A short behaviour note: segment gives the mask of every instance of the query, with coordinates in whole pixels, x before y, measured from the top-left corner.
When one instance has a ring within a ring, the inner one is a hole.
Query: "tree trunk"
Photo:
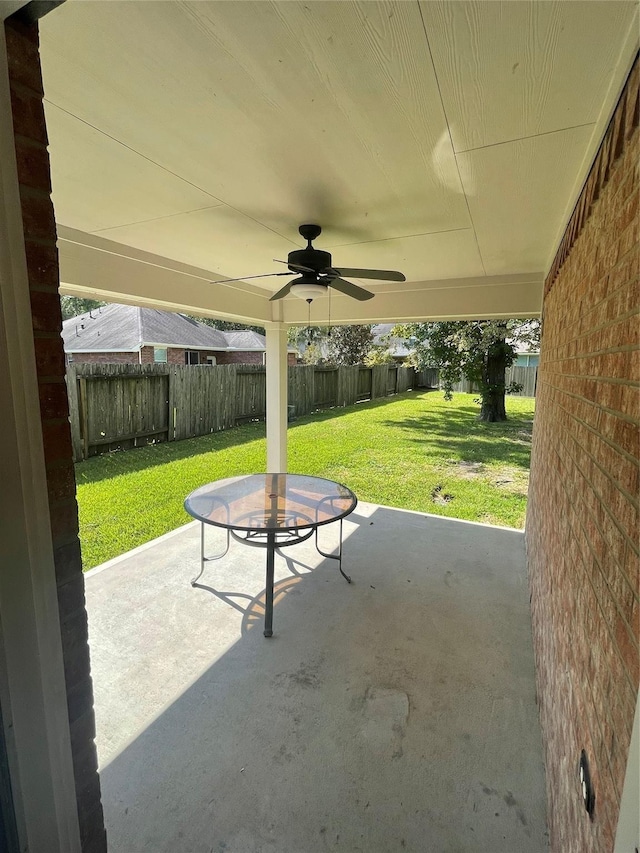
[[[483,384],[481,410],[479,417],[481,421],[494,422],[507,420],[505,405],[505,377],[506,365],[505,340],[502,339],[491,345],[488,350],[485,366],[485,380]]]

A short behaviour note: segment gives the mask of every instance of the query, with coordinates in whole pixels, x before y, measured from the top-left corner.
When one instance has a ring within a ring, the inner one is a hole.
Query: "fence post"
[[[167,441],[175,441],[175,416],[174,412],[175,408],[175,369],[168,365],[168,394],[168,430]]]
[[[84,459],[88,458],[89,452],[88,417],[87,392],[87,382],[86,377],[82,376],[79,379],[79,404],[80,426],[80,433],[82,441],[83,457]]]
[[[80,461],[83,457],[83,449],[80,434],[80,426],[78,402],[77,372],[75,365],[68,365],[65,377],[69,407],[69,417],[74,461]]]

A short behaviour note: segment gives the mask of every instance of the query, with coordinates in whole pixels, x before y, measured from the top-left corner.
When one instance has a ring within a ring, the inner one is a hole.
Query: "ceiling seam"
[[[218,202],[218,206],[225,206],[241,215],[284,240],[296,246],[299,244],[279,232],[237,208],[175,172],[162,165],[156,161],[127,144],[61,106],[46,98],[42,100],[48,104],[77,120],[109,139],[118,144],[165,172],[189,185]]]
[[[68,110],[44,97],[43,101],[77,120],[130,151],[158,168],[182,181],[219,202],[221,204],[225,203],[197,185],[158,163],[151,158],[145,155],[118,139]]]
[[[576,129],[595,126],[596,122],[588,122],[580,124],[557,129],[524,136],[480,146],[455,151],[456,154],[468,153],[472,152],[509,144],[520,141],[542,137]]]
[[[106,227],[86,232],[92,234],[99,234],[103,232],[116,230],[120,228],[125,228],[157,221],[174,217],[188,215],[192,213],[215,209],[221,206],[226,206],[221,202],[217,204],[185,211],[180,211],[162,216],[116,225]]]
[[[439,230],[435,231],[421,232],[413,234],[400,235],[392,237],[384,237],[377,239],[352,243],[332,244],[326,248],[331,250],[360,245],[368,245],[373,243],[388,242],[393,240],[408,239],[416,237],[426,236],[472,230],[471,226],[465,227]]]
[[[445,119],[449,138],[459,180],[462,188],[469,219],[471,223],[471,227],[484,274],[486,276],[487,274],[475,227],[463,181],[461,175],[456,151],[452,140],[450,125],[440,83],[431,48],[420,0],[416,0],[424,34],[426,44],[436,84],[441,105]]]

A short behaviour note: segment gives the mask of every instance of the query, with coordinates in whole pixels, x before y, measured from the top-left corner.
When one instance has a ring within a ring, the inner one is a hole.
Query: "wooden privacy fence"
[[[524,366],[514,366],[506,370],[506,384],[513,382],[523,385],[522,390],[516,393],[516,396],[535,397],[537,377],[537,366],[532,366],[528,367]]]
[[[523,385],[523,389],[512,396],[535,397],[537,374],[537,367],[512,366],[505,371],[505,381],[507,386],[513,382]],[[459,392],[472,393],[477,391],[477,386],[473,383],[466,379],[462,379],[453,385],[453,392]],[[434,384],[438,384],[437,380]]]
[[[98,454],[157,442],[180,440],[230,428],[241,422],[265,418],[266,408],[265,367],[249,365],[198,366],[94,364],[69,365],[66,374],[74,455],[76,461]],[[383,397],[425,384],[412,369],[389,365],[342,367],[292,366],[288,372],[288,391],[291,416],[302,416],[319,409],[352,405],[361,400]]]

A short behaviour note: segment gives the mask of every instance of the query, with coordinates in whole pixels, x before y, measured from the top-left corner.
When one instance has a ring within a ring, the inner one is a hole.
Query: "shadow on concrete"
[[[197,589],[188,584],[198,558],[199,534],[196,525],[153,549],[86,579],[103,796],[111,853],[313,853],[330,850],[361,851],[540,853],[546,849],[544,777],[537,714],[522,533],[361,503],[345,524],[345,567],[355,581],[347,585],[333,562],[321,559],[310,542],[295,546],[275,562],[278,593],[272,640],[261,636],[265,556],[238,544]]]

